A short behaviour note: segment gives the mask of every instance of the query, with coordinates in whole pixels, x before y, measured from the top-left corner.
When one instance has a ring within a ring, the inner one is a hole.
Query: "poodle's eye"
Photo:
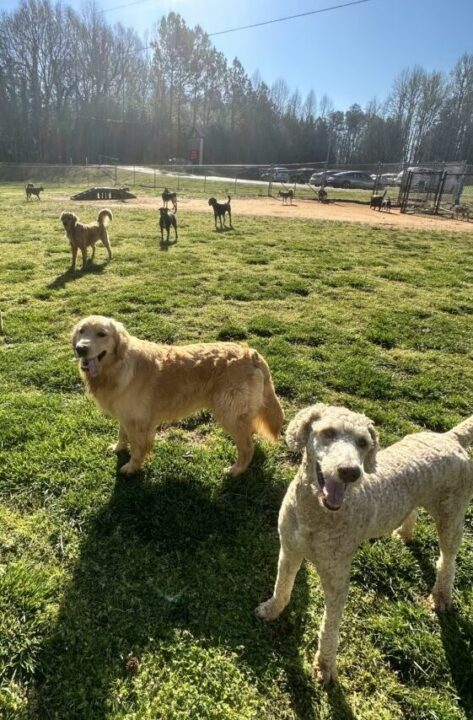
[[[79,330],[79,334],[83,334],[84,330],[84,328],[80,328]]]
[[[333,440],[336,436],[336,430],[333,428],[326,428],[321,431],[321,434],[324,441],[329,441]]]
[[[358,437],[356,441],[357,446],[361,449],[364,449],[368,447],[368,440],[364,437]]]
[[[103,338],[101,337],[106,337],[106,333],[102,331],[98,331],[97,334],[97,336]]]

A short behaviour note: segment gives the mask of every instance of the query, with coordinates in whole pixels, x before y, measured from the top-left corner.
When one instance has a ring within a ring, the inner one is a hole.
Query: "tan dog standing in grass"
[[[120,424],[118,442],[108,449],[117,453],[129,447],[131,458],[121,469],[122,473],[130,475],[139,470],[153,445],[156,429],[161,423],[176,421],[203,409],[208,409],[236,443],[238,452],[237,462],[228,469],[229,474],[236,475],[246,471],[254,454],[253,431],[276,441],[283,425],[283,412],[276,395],[267,363],[257,351],[235,343],[217,342],[177,346],[157,344],[131,336],[120,322],[104,316],[89,316],[77,323],[73,330],[72,341],[74,352],[80,360],[79,370],[86,389],[105,413],[117,419]]]
[[[60,217],[62,223],[71,247],[72,257],[71,270],[75,269],[77,253],[80,248],[82,255],[82,270],[84,270],[87,262],[87,248],[92,246],[92,253],[91,260],[93,261],[95,254],[95,245],[99,239],[108,251],[108,259],[112,260],[112,253],[107,228],[108,224],[112,221],[112,212],[108,209],[102,209],[98,215],[97,222],[88,224],[84,224],[80,222],[78,216],[70,212],[63,212]]]

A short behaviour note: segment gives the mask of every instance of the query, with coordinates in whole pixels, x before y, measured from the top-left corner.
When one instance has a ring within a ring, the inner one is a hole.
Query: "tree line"
[[[205,135],[205,163],[255,164],[321,162],[339,163],[414,162],[465,160],[473,164],[473,54],[463,54],[448,75],[416,66],[401,72],[384,101],[373,100],[363,109],[356,103],[344,112],[336,109],[328,96],[317,97],[314,89],[304,98],[282,78],[268,86],[257,73],[250,78],[237,58],[229,62],[199,25],[191,29],[180,15],[173,12],[162,18],[147,41],[120,24],[110,26],[93,3],[79,13],[70,6],[45,0],[22,0],[15,10],[0,15],[0,161],[97,162],[99,154],[120,158],[122,162],[161,163],[172,157],[186,157],[188,135],[195,130]]]

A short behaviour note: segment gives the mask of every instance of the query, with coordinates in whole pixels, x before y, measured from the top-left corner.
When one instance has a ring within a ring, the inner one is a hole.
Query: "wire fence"
[[[382,195],[395,206],[404,203],[406,211],[440,211],[447,204],[452,206],[464,202],[472,205],[473,218],[473,169],[463,164],[425,164],[420,168],[401,163],[387,164],[379,163],[347,165],[320,163],[303,163],[283,165],[197,165],[185,164],[148,165],[121,165],[117,158],[102,158],[102,164],[71,165],[24,163],[0,163],[0,183],[26,184],[30,182],[36,185],[63,187],[66,192],[71,188],[84,187],[130,187],[136,193],[159,194],[166,188],[185,196],[210,196],[223,197],[227,195],[248,197],[277,196],[279,192],[292,191],[298,199],[317,200],[320,188],[324,187],[330,201],[351,202],[369,204],[373,194]],[[429,171],[431,178],[445,178],[444,195],[450,194],[448,201],[442,202],[434,192],[436,203],[431,196],[425,201],[421,187]],[[422,179],[412,189],[412,198],[406,197],[406,184],[413,175]],[[460,192],[453,192],[451,187],[460,188]],[[414,193],[420,194],[422,202]]]

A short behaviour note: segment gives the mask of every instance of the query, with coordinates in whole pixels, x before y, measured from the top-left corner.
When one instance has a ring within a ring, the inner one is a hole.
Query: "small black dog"
[[[377,195],[375,194],[371,196],[370,203],[370,208],[373,209],[380,211],[382,207],[385,196],[388,190],[384,190],[386,191],[381,195]]]
[[[169,200],[172,203],[174,212],[175,214],[177,211],[177,196],[176,192],[169,191],[168,188],[164,188],[162,195],[163,204],[165,208],[169,208],[168,207]]]
[[[30,200],[32,195],[35,195],[40,201],[40,193],[45,189],[41,186],[42,187],[35,187],[32,183],[28,183],[26,187],[25,188],[27,201]]]
[[[289,199],[291,206],[294,195],[294,191],[291,189],[287,191],[279,191],[278,193],[278,197],[282,197],[283,200],[283,204],[287,204],[287,203]]]
[[[215,224],[217,230],[217,217],[220,221],[220,226],[221,230],[225,224],[225,214],[229,213],[228,214],[229,218],[230,228],[232,227],[231,212],[231,208],[230,204],[231,200],[231,196],[227,195],[228,199],[226,203],[220,203],[213,197],[208,200],[208,204],[213,207]]]
[[[163,236],[163,230],[166,229],[167,234],[166,241],[168,244],[169,240],[169,235],[171,226],[173,226],[175,234],[175,241],[176,243],[178,238],[177,227],[177,221],[175,215],[170,213],[168,209],[164,207],[159,209],[160,214],[159,221],[159,225],[161,233],[161,243],[165,242],[164,241]]]

